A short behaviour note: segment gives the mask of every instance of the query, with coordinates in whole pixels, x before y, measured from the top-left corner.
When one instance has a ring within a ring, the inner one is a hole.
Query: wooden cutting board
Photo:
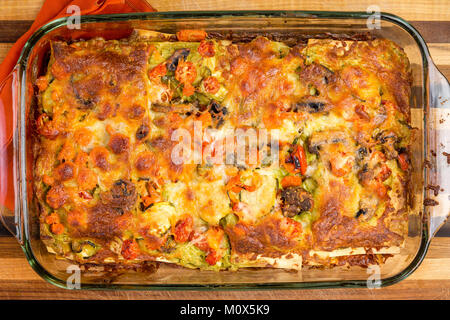
[[[83,291],[59,289],[42,280],[30,267],[20,247],[13,237],[9,236],[4,230],[0,230],[0,299],[180,299],[200,299],[204,300],[219,299],[395,299],[450,299],[450,223],[446,224],[432,242],[430,249],[423,263],[410,277],[395,285],[379,289],[338,289],[316,290],[279,290],[203,292],[195,291],[152,291],[144,292],[122,291]],[[444,0],[415,0],[399,1],[383,0],[376,2],[382,11],[395,14],[412,23],[425,38],[434,61],[445,76],[450,80],[450,15],[449,2]],[[282,1],[252,0],[241,1],[189,0],[176,1],[170,0],[147,0],[159,11],[218,10],[312,10],[339,11],[364,11],[375,2],[371,0],[330,1],[320,0],[294,1],[286,0]],[[11,46],[30,26],[45,0],[0,0],[0,61],[4,57]]]

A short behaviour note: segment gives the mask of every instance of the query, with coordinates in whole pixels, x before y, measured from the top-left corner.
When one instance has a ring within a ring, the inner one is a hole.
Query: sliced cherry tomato
[[[50,225],[56,223],[60,223],[60,219],[59,215],[55,212],[52,213],[45,217],[45,223],[46,223]]]
[[[221,254],[223,251],[220,246],[224,236],[224,232],[221,228],[217,227],[212,227],[205,233],[200,234],[193,231],[192,239],[195,239],[195,246],[207,254],[206,258],[206,262],[211,265],[215,265],[221,258]]]
[[[383,164],[377,178],[382,182],[386,180],[391,174],[391,170],[389,168],[386,164]]]
[[[51,94],[51,97],[53,101],[58,102],[59,102],[60,98],[60,96],[57,90],[53,90]]]
[[[377,182],[376,184],[375,182],[376,187],[376,191],[379,197],[381,198],[385,198],[387,194],[387,190],[386,186],[382,183],[381,182]]]
[[[407,154],[403,153],[398,155],[398,160],[400,167],[403,171],[407,171],[409,167],[408,158]]]
[[[54,182],[54,178],[47,175],[44,175],[42,180],[43,180],[44,183],[50,186],[54,184],[55,180]]]
[[[46,76],[41,76],[36,80],[36,84],[38,87],[39,91],[44,91],[48,86],[48,80]]]
[[[156,190],[157,186],[156,187],[154,183],[148,183],[147,182],[146,187],[148,194],[147,196],[142,197],[143,202],[145,207],[147,207],[156,202],[160,201],[160,195],[158,191]]]
[[[220,86],[219,82],[215,77],[211,76],[207,77],[203,80],[203,85],[205,89],[208,93],[214,94],[217,93],[220,88]]]
[[[214,265],[221,259],[220,254],[219,256],[215,250],[211,250],[207,255],[205,259],[206,261],[209,265]]]
[[[123,242],[121,253],[124,258],[128,260],[132,260],[136,258],[139,254],[140,251],[139,246],[135,240],[128,239]]]
[[[304,175],[306,173],[307,167],[307,162],[306,155],[305,151],[303,147],[299,145],[297,148],[296,152],[296,156],[297,156],[300,162],[300,170],[302,175]]]
[[[299,172],[303,175],[305,174],[307,169],[307,165],[306,154],[302,146],[298,145],[295,150],[291,155],[291,156],[288,163],[288,159],[285,161],[286,163],[287,170],[293,173]],[[289,170],[292,166],[293,167],[293,171]]]
[[[301,177],[295,176],[290,176],[292,175],[284,177],[281,181],[281,185],[284,189],[285,188],[293,186],[298,186],[302,185],[302,181]]]
[[[85,191],[81,191],[77,194],[82,198],[87,200],[91,200],[93,199],[92,195]]]
[[[201,42],[198,48],[198,51],[202,57],[213,57],[215,54],[214,43],[211,41],[201,41]]]
[[[148,207],[155,202],[155,198],[154,200],[151,196],[144,196],[143,198],[142,196],[142,201],[145,207]]]
[[[180,82],[184,84],[194,82],[197,76],[197,71],[195,66],[192,62],[180,60],[178,64],[177,68],[175,72],[175,78]]]
[[[167,73],[167,69],[165,64],[162,64],[158,65],[149,71],[148,74],[149,79],[156,79],[163,76]]]
[[[184,30],[180,30],[180,31],[176,33],[177,39],[180,41],[185,41],[192,42],[204,40],[206,38],[207,34],[204,30],[194,30],[186,29]]]
[[[60,133],[60,129],[59,131],[58,124],[54,121],[49,119],[48,115],[44,113],[37,118],[36,123],[38,132],[42,135],[49,139],[55,139]]]
[[[173,229],[174,237],[175,241],[179,243],[183,243],[187,241],[189,238],[193,230],[193,220],[192,216],[189,215],[184,218],[178,221]]]
[[[226,186],[226,189],[236,193],[238,193],[243,190],[245,190],[249,192],[252,192],[256,190],[256,187],[254,186],[245,185],[245,184],[241,182],[241,177],[239,172],[237,175],[231,178],[228,182]]]
[[[238,173],[237,175],[232,177],[228,182],[226,186],[226,189],[235,192],[240,192],[241,188],[236,186],[239,185],[241,183],[240,178],[240,174]]]

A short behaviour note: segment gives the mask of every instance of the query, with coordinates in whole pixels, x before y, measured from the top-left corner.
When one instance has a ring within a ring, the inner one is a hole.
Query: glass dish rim
[[[182,19],[203,18],[211,18],[218,17],[222,18],[251,17],[279,18],[318,19],[367,19],[372,13],[363,12],[345,11],[340,12],[326,11],[278,10],[242,10],[236,11],[230,10],[228,11],[187,11],[130,13],[81,16],[80,23],[110,22],[132,20]],[[283,289],[334,288],[342,287],[357,288],[367,287],[366,280],[340,280],[336,281],[298,282],[263,283],[207,284],[106,284],[102,283],[82,284],[81,289],[86,290],[240,290]],[[19,184],[20,204],[16,210],[21,210],[23,224],[22,229],[21,246],[30,265],[36,273],[49,283],[61,288],[68,289],[66,282],[49,273],[39,262],[33,253],[29,239],[28,211],[26,173],[26,166],[20,165]],[[29,55],[37,42],[49,32],[65,25],[70,17],[64,17],[52,21],[39,28],[28,40],[24,46],[17,64],[18,69],[20,92],[26,92],[26,69]],[[416,42],[421,52],[424,72],[423,86],[424,96],[428,100],[429,92],[426,79],[429,72],[429,65],[431,58],[425,41],[416,29],[403,19],[393,14],[381,12],[380,19],[396,24],[409,33]],[[406,278],[417,269],[425,257],[430,243],[427,223],[424,219],[423,224],[420,246],[414,258],[408,266],[396,275],[381,280],[380,287],[392,285]],[[19,160],[20,164],[26,164],[26,128],[25,99],[20,99],[19,136]],[[424,120],[425,126],[427,120],[425,115]],[[424,135],[426,140],[426,131]]]

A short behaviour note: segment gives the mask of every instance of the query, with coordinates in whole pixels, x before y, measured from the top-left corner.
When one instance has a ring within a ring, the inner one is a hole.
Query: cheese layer
[[[34,187],[40,214],[41,237],[52,252],[80,263],[107,263],[128,264],[146,261],[164,261],[192,268],[218,270],[268,266],[293,269],[306,265],[366,264],[383,262],[382,253],[402,245],[407,234],[407,190],[410,168],[409,155],[411,135],[409,106],[411,75],[408,59],[400,47],[385,39],[366,41],[311,40],[292,46],[260,37],[245,43],[211,39],[202,31],[186,31],[175,36],[139,30],[130,39],[116,40],[95,39],[70,43],[55,41],[51,43],[51,55],[47,72],[35,82],[39,104],[36,120]]]

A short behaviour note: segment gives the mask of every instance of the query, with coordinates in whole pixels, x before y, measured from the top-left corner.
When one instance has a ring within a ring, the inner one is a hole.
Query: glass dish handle
[[[428,124],[429,126],[426,130],[427,143],[429,147],[425,165],[429,166],[428,175],[425,183],[426,193],[426,197],[424,201],[425,209],[429,214],[424,216],[429,217],[429,239],[431,239],[448,218],[450,211],[450,85],[448,81],[436,67],[432,61],[429,61],[429,76],[428,80],[429,92],[429,105],[427,109]]]
[[[0,219],[7,230],[21,242],[21,222],[19,214],[18,194],[17,175],[18,161],[16,143],[17,145],[17,134],[16,127],[19,92],[18,67],[16,66],[13,70],[0,84]]]

